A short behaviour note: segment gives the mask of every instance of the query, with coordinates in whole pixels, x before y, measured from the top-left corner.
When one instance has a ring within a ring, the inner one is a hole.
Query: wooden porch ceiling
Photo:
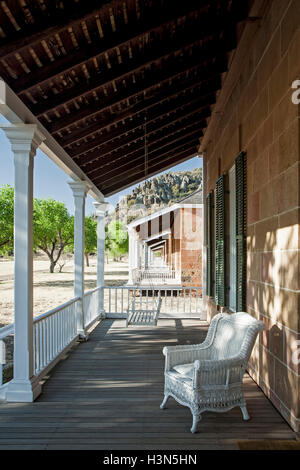
[[[109,1],[59,0],[7,0],[0,3],[0,75],[96,186],[107,196],[176,164],[195,155],[221,85],[222,74],[228,69],[229,54],[237,45],[237,24],[247,18],[251,1],[231,0],[114,0]],[[145,122],[148,146],[148,171],[145,171],[144,146]]]

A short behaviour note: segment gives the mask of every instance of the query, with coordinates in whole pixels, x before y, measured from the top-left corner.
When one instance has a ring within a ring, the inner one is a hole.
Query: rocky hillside
[[[198,168],[191,171],[177,172],[168,172],[143,182],[133,189],[131,193],[125,196],[116,207],[116,217],[128,223],[137,218],[164,207],[173,204],[177,201],[187,196],[197,190],[202,188],[202,168]]]

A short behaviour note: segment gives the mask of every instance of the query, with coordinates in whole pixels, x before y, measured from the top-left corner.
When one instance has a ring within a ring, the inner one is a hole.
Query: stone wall
[[[266,323],[267,329],[257,342],[249,366],[249,372],[294,429],[299,429],[300,418],[299,369],[297,362],[297,343],[300,339],[299,243],[300,197],[299,105],[293,103],[291,98],[294,91],[291,87],[294,80],[300,79],[300,0],[273,0],[242,63],[231,95],[205,149],[204,169],[206,177],[205,194],[215,188],[216,179],[231,168],[238,153],[242,150],[247,151],[247,311]],[[208,313],[211,317],[217,311],[212,298],[208,300]]]

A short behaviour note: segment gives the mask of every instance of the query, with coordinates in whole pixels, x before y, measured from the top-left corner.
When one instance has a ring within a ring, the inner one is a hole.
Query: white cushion
[[[193,378],[194,365],[193,363],[189,363],[187,364],[183,364],[174,366],[173,368],[178,374],[182,375],[191,379]]]

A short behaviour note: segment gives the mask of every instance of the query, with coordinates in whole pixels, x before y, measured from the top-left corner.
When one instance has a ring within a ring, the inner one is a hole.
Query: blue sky
[[[34,196],[38,198],[52,198],[61,201],[65,203],[70,213],[74,212],[73,196],[67,182],[71,180],[65,173],[44,154],[38,149],[34,164]],[[14,178],[13,157],[9,142],[4,133],[0,129],[0,187],[5,184],[14,185]],[[195,157],[166,171],[179,171],[190,170],[202,166],[202,159],[196,158]],[[116,205],[120,198],[131,191],[134,186],[105,199],[113,205]],[[86,214],[93,213],[93,199],[88,195],[86,206]],[[0,123],[8,122],[0,114]]]

